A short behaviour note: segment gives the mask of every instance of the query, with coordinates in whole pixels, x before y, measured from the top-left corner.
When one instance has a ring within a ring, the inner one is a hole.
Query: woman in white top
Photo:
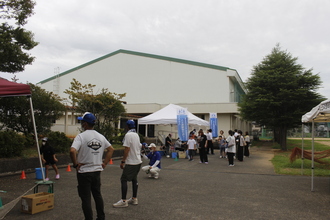
[[[227,153],[229,164],[229,166],[234,166],[234,156],[236,152],[235,139],[234,134],[235,133],[231,130],[228,131],[229,136],[226,138],[226,142],[228,143]]]
[[[249,157],[250,153],[249,154],[250,139],[248,132],[245,132],[245,139],[246,145],[244,147],[244,155],[245,157]]]

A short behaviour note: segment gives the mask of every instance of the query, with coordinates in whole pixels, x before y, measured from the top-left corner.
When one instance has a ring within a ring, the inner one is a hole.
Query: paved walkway
[[[106,214],[106,219],[141,219],[148,220],[169,219],[173,220],[198,219],[208,220],[217,219],[273,219],[280,220],[295,219],[322,220],[330,219],[329,207],[330,201],[330,195],[329,178],[315,178],[314,185],[315,192],[310,191],[311,181],[310,177],[278,175],[274,173],[270,160],[274,154],[271,149],[264,148],[260,149],[252,148],[250,158],[245,158],[243,162],[236,162],[235,167],[228,167],[227,159],[219,159],[219,151],[209,157],[210,164],[199,164],[197,158],[190,162],[186,159],[175,160],[163,157],[162,162],[163,169],[158,180],[148,179],[146,174],[139,172],[139,205],[126,208],[113,208],[111,204],[120,200],[120,180],[121,170],[119,166],[119,161],[115,160],[113,165],[109,165],[102,173],[102,192],[104,197]],[[83,216],[76,188],[77,182],[75,172],[66,172],[66,169],[60,169],[61,179],[55,182],[55,209],[32,215],[20,213],[20,201],[3,219],[34,219],[38,220],[61,219],[82,220]],[[35,173],[27,174],[27,180],[20,180],[18,175],[0,177],[0,189],[8,192],[1,194],[4,207],[0,212],[0,218],[8,209],[8,203],[28,191],[27,195],[34,193],[28,190],[34,186],[35,180]],[[130,186],[128,196],[132,193]]]

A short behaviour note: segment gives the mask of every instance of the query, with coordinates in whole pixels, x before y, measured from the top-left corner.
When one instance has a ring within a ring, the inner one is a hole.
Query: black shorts
[[[123,172],[121,178],[122,181],[128,181],[137,180],[137,176],[140,170],[141,166],[141,164],[133,165],[128,165],[126,164],[123,170]]]
[[[57,163],[52,159],[48,159],[50,160],[46,160],[45,165],[53,165]]]

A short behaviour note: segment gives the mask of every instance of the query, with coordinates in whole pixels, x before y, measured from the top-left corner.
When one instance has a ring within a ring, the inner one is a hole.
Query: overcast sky
[[[62,72],[120,49],[142,52],[228,67],[237,70],[244,82],[250,76],[252,67],[260,62],[279,43],[282,49],[291,53],[307,69],[313,68],[313,73],[320,75],[323,85],[319,92],[330,99],[330,1],[326,0],[178,0],[100,0],[94,1],[88,0],[58,0],[54,1],[37,0],[34,16],[30,17],[25,28],[35,33],[35,40],[40,43],[31,53],[36,59],[32,65],[26,67],[25,72],[15,74],[21,83],[29,82],[36,83],[53,76],[57,67]],[[10,79],[13,75],[0,73],[5,78]]]

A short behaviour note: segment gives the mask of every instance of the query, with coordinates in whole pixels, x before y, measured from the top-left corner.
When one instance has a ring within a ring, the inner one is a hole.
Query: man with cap
[[[136,132],[135,127],[135,122],[132,120],[127,120],[126,124],[128,128],[128,132],[125,135],[123,142],[124,150],[124,154],[121,162],[120,167],[123,171],[121,177],[121,190],[122,198],[118,202],[113,204],[113,207],[117,208],[121,208],[126,207],[130,204],[137,205],[138,203],[137,195],[138,189],[138,185],[137,176],[141,168],[142,161],[141,158],[141,145],[139,136]],[[127,192],[127,185],[128,180],[132,182],[132,188],[133,194],[130,199],[126,200]]]
[[[91,192],[93,196],[97,213],[97,220],[105,219],[104,206],[103,198],[101,192],[100,185],[101,187],[101,173],[111,159],[114,149],[106,138],[101,134],[94,130],[94,127],[96,118],[92,113],[86,112],[83,116],[78,118],[81,122],[81,127],[83,132],[76,136],[72,144],[70,151],[70,156],[73,163],[73,167],[76,168],[78,184],[78,193],[81,199],[83,212],[86,220],[93,219],[93,213],[91,205]],[[107,150],[104,161],[102,163],[103,151]]]
[[[161,156],[159,152],[157,151],[156,150],[156,145],[153,143],[151,143],[149,147],[150,149],[150,153],[144,156],[145,159],[150,159],[149,165],[142,167],[142,171],[147,172],[145,173],[149,174],[149,177],[153,177],[156,179],[160,178],[159,177],[159,172],[161,168]]]

